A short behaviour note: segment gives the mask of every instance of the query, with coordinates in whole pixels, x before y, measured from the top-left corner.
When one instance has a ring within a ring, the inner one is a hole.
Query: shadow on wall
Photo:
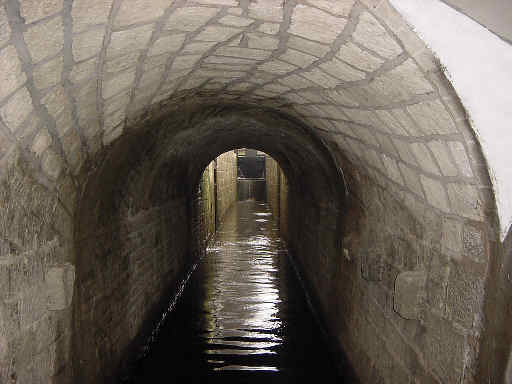
[[[168,292],[200,253],[198,223],[191,220],[197,211],[197,186],[204,168],[219,154],[236,147],[250,147],[264,150],[279,162],[288,182],[288,243],[296,256],[330,332],[345,350],[362,381],[374,382],[384,377],[399,382],[419,375],[434,379],[443,377],[453,381],[476,366],[477,353],[465,359],[467,343],[461,328],[474,329],[473,318],[482,306],[486,260],[485,229],[480,223],[446,216],[387,181],[378,173],[369,174],[344,157],[337,143],[325,137],[320,140],[299,122],[272,110],[236,105],[206,107],[203,103],[202,109],[180,107],[180,115],[170,115],[159,124],[124,134],[98,162],[94,176],[90,175],[81,199],[77,225],[77,280],[74,307],[74,343],[76,383],[85,382],[91,377],[108,380],[108,372],[114,372],[137,336],[143,333],[144,324],[164,292]],[[399,345],[404,354],[397,357],[390,345]],[[469,256],[461,259],[454,250],[455,246]],[[341,167],[344,171],[345,184],[339,173]]]
[[[188,110],[180,107],[180,115],[172,115],[156,125],[143,127],[126,134],[93,161],[92,173],[85,175],[76,218],[75,245],[77,254],[75,298],[73,304],[73,358],[75,383],[108,382],[123,366],[150,330],[168,297],[190,267],[203,251],[205,231],[200,211],[205,206],[197,192],[205,168],[216,155],[232,148],[251,145],[266,146],[287,165],[290,172],[302,175],[294,178],[308,201],[326,198],[329,188],[324,180],[333,180],[323,176],[333,168],[320,143],[309,137],[302,129],[274,112],[264,115],[270,120],[261,122],[260,111],[246,113],[239,107],[202,106],[199,110],[193,107]],[[217,214],[220,219],[236,198],[236,155],[231,151],[217,157]],[[310,184],[306,182],[308,175],[319,181]],[[309,185],[324,186],[322,190],[312,189]],[[287,140],[275,140],[283,135]],[[301,161],[305,155],[309,162]],[[274,128],[278,122],[280,129]]]
[[[165,174],[169,184],[164,188],[152,188],[155,178],[161,177],[154,165],[159,161],[150,149],[156,136],[148,135],[141,141],[136,135],[117,142],[99,161],[97,171],[89,179],[81,195],[76,223],[77,279],[73,321],[74,383],[111,382],[115,374],[134,352],[151,329],[153,320],[160,314],[168,299],[167,292],[174,290],[193,260],[190,236],[194,223],[188,218],[193,217],[195,195],[188,193],[185,174],[178,168]]]
[[[480,324],[475,321],[481,313],[489,248],[486,242],[492,236],[487,227],[489,223],[444,212],[426,200],[384,175],[385,166],[366,168],[345,157],[338,140],[306,126],[297,119],[268,108],[235,104],[203,103],[199,106],[178,104],[163,105],[152,125],[143,119],[91,161],[79,177],[78,208],[74,215],[74,225],[56,215],[45,213],[64,234],[73,228],[76,254],[72,326],[67,326],[65,314],[51,330],[63,329],[72,340],[74,377],[65,361],[56,381],[81,383],[109,381],[145,329],[145,323],[156,313],[165,292],[169,292],[201,252],[197,189],[204,169],[217,155],[233,148],[250,147],[265,151],[277,161],[286,175],[288,190],[288,242],[302,268],[331,334],[345,350],[362,381],[404,382],[414,377],[455,382],[464,374],[472,376],[478,360],[477,348],[468,351],[467,333],[478,335]],[[446,199],[444,188],[420,178],[433,196]],[[19,376],[32,374],[31,365],[20,365]],[[489,201],[482,201],[482,215],[488,214]],[[373,161],[377,151],[361,151]],[[392,173],[398,159],[387,163]],[[459,192],[458,184],[450,182],[450,187]],[[52,354],[52,363],[63,361]],[[68,361],[64,348],[59,350]],[[69,276],[63,272],[53,276]],[[70,261],[64,258],[57,265]],[[16,186],[15,177],[9,185]]]

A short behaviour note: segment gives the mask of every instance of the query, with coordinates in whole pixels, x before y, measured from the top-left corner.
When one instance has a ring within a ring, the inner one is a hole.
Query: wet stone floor
[[[237,202],[226,216],[216,236],[216,240],[196,269],[173,310],[169,312],[146,356],[139,361],[128,383],[186,383],[190,382],[213,383],[300,383],[307,379],[327,383],[354,383],[351,379],[340,375],[332,360],[323,336],[308,306],[300,284],[289,261],[286,249],[273,222],[267,205],[253,201]]]

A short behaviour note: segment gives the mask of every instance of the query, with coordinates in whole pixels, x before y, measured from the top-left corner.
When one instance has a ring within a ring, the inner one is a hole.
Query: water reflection
[[[238,203],[229,213],[217,234],[217,242],[208,248],[206,257],[196,270],[176,307],[169,315],[147,357],[141,360],[131,379],[131,383],[147,383],[163,376],[173,383],[178,378],[211,383],[221,382],[246,383],[266,382],[285,383],[298,382],[303,379],[321,377],[326,382],[343,382],[338,376],[316,324],[309,311],[299,285],[289,264],[286,250],[270,217],[270,213],[266,205],[248,201]]]
[[[219,251],[209,249],[205,262],[205,283],[206,299],[204,303],[204,318],[210,329],[209,337],[205,341],[206,346],[205,354],[216,355],[216,359],[210,358],[208,362],[214,371],[279,372],[279,365],[263,365],[255,357],[276,355],[283,342],[283,338],[270,332],[280,329],[282,325],[279,314],[279,305],[281,301],[277,284],[279,270],[278,261],[275,256],[278,244],[271,231],[265,230],[272,225],[268,219],[259,219],[256,223],[254,216],[269,216],[267,211],[258,212],[252,210],[265,207],[249,202],[239,204],[227,218],[218,234],[215,246]],[[244,357],[243,363],[233,364],[233,356]],[[226,330],[231,335],[236,331],[236,338],[227,336]],[[267,226],[261,227],[262,222]]]

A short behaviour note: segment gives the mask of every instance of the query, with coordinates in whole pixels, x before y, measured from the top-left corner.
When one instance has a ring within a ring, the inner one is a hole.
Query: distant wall
[[[89,179],[79,202],[75,243],[77,253],[75,291],[73,302],[73,330],[74,374],[73,383],[90,383],[113,382],[118,371],[123,370],[129,358],[146,338],[167,299],[195,260],[201,250],[200,244],[193,244],[191,234],[197,230],[198,224],[194,217],[197,195],[188,193],[187,181],[182,168],[170,167],[163,173],[152,172],[157,161],[154,156],[148,155],[138,139],[134,138],[131,143],[119,143],[98,167],[96,174]],[[163,189],[155,185],[155,181],[168,181],[172,187]],[[113,161],[111,156],[117,156],[120,162]],[[28,383],[43,381],[24,381]]]
[[[267,201],[271,209],[272,215],[277,224],[279,225],[280,209],[280,186],[279,188],[281,170],[277,162],[268,155],[266,158],[266,179],[267,197]]]
[[[199,196],[200,194],[200,207],[201,237],[203,244],[207,242],[215,232],[215,209],[216,209],[214,176],[215,170],[214,162],[211,162],[204,171],[201,178]]]
[[[284,173],[280,171],[280,213],[279,217],[280,219],[279,223],[280,227],[280,235],[284,240],[288,240],[288,182]]]
[[[267,201],[271,209],[273,217],[280,229],[280,234],[283,239],[287,240],[288,230],[288,183],[286,178],[278,163],[274,159],[267,155],[266,160],[266,187]]]
[[[237,179],[237,190],[238,200],[240,201],[252,199],[258,201],[266,202],[266,184],[265,179]]]
[[[217,165],[217,216],[217,224],[221,221],[223,217],[228,210],[237,199],[237,162],[236,153],[232,150],[221,155],[216,159]]]

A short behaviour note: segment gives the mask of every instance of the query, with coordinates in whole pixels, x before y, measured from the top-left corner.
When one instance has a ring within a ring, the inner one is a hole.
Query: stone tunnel
[[[202,251],[198,225],[197,187],[204,169],[217,155],[243,146],[267,152],[279,163],[288,181],[288,240],[325,321],[330,339],[345,351],[362,383],[511,383],[512,374],[511,198],[510,143],[512,68],[510,8],[472,9],[465,1],[364,0],[0,0],[0,383],[108,383],[144,332],[144,325],[154,316],[169,289],[176,286]]]

